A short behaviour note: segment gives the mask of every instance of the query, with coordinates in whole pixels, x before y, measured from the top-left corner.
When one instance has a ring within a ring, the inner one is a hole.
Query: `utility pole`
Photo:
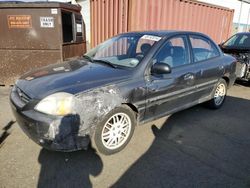
[[[250,4],[250,0],[239,0],[241,3],[240,7],[240,11],[238,21],[238,26],[237,24],[238,28],[237,30],[239,33],[240,29],[240,22],[242,11],[242,7],[243,3],[246,3],[248,6]],[[248,23],[249,25],[250,15],[250,7],[248,11],[247,24],[246,31],[248,31],[249,27]]]
[[[249,25],[250,11],[250,7],[248,11],[247,25],[246,32],[250,31],[249,30]]]
[[[238,21],[238,26],[237,30],[239,33],[240,29],[240,21],[242,10],[243,1],[241,0],[240,1],[241,3],[239,16]]]

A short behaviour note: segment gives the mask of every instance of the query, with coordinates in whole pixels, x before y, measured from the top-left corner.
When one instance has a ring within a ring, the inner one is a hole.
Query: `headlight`
[[[74,114],[74,110],[73,109],[75,102],[75,100],[74,95],[67,93],[63,92],[59,92],[46,97],[42,100],[35,106],[35,110],[36,110],[43,113],[53,115],[58,115],[62,116],[70,114]]]

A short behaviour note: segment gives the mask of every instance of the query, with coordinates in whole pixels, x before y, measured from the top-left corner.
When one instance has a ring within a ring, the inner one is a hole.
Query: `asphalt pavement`
[[[10,109],[8,98],[9,88],[4,87],[0,88],[0,187],[47,187],[85,187],[126,187],[130,188],[151,187],[207,187],[211,188],[220,187],[224,188],[233,187],[237,188],[250,187],[250,85],[240,83],[233,86],[229,91],[224,106],[218,110],[210,110],[201,105],[176,113],[172,115],[144,125],[136,127],[134,135],[128,146],[121,152],[111,156],[105,156],[92,149],[70,153],[54,152],[43,149],[28,138],[21,130],[15,121]]]

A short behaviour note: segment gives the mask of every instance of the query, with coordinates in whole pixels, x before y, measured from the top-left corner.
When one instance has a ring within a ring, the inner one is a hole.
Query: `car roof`
[[[205,35],[202,33],[190,31],[173,30],[151,30],[149,31],[138,31],[123,33],[121,34],[140,34],[149,35],[153,35],[157,36],[162,37],[166,36],[170,34],[194,34]]]
[[[234,34],[236,35],[240,34],[238,35],[245,34],[250,35],[250,32],[241,32]]]

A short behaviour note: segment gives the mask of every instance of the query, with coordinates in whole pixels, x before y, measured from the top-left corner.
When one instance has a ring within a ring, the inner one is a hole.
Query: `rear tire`
[[[110,155],[118,152],[125,148],[126,146],[129,142],[133,135],[136,123],[136,118],[135,114],[130,108],[125,105],[124,106],[118,107],[114,109],[106,115],[102,121],[100,122],[96,128],[95,132],[91,139],[92,145],[94,147],[101,153],[106,155]]]
[[[224,79],[220,79],[215,88],[213,91],[212,98],[211,100],[207,102],[208,107],[212,109],[219,109],[223,104],[226,98],[227,90],[227,84],[225,80]]]

